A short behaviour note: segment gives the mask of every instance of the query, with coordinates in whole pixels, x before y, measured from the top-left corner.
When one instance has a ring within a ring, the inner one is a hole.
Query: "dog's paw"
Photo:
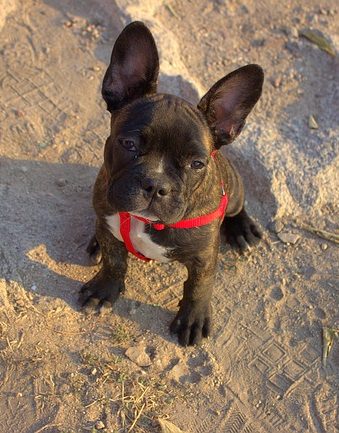
[[[233,217],[227,217],[224,219],[223,226],[226,237],[227,242],[233,247],[239,249],[241,253],[244,253],[251,250],[251,247],[256,245],[264,235],[258,225],[248,216],[245,210],[242,210],[239,214]]]
[[[177,334],[179,343],[183,346],[194,345],[199,344],[204,336],[206,338],[210,335],[211,327],[211,307],[209,303],[203,302],[197,303],[181,301],[179,310],[175,318],[171,324],[170,329],[171,333]]]
[[[93,235],[86,249],[86,251],[88,254],[91,262],[95,265],[99,264],[100,263],[102,259],[101,250],[98,242],[95,235]]]
[[[93,300],[97,300],[100,302],[96,305],[100,309],[103,305],[108,303],[113,305],[117,300],[120,294],[120,293],[124,291],[124,282],[115,281],[110,277],[106,275],[102,269],[94,278],[82,286],[79,293],[79,302],[82,308],[88,305]]]

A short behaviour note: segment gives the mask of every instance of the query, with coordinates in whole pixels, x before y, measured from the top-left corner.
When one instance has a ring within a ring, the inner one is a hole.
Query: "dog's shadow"
[[[77,299],[80,286],[97,272],[98,266],[91,265],[86,252],[86,246],[94,230],[94,214],[91,204],[91,193],[97,170],[93,167],[77,164],[64,164],[2,158],[0,162],[1,179],[6,180],[0,191],[2,228],[2,243],[0,247],[0,277],[8,282],[8,292],[12,283],[18,283],[28,292],[40,296],[64,300],[73,310],[79,310]],[[144,264],[131,257],[127,279],[127,291],[114,306],[114,313],[138,323],[141,327],[172,341],[167,325],[173,318],[178,303],[185,272],[177,265]],[[140,278],[140,273],[147,274],[147,278]]]

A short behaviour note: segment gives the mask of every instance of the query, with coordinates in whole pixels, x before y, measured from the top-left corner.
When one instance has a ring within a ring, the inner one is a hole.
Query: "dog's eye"
[[[201,169],[206,165],[201,161],[197,160],[193,160],[195,161],[192,161],[191,166],[192,169]]]
[[[119,143],[127,150],[131,152],[135,152],[137,149],[136,145],[135,144],[134,140],[130,139],[126,139],[122,138],[123,139],[119,139]]]

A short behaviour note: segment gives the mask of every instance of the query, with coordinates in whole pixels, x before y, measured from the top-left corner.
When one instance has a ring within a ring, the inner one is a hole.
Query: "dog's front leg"
[[[85,284],[80,291],[79,301],[82,306],[86,305],[92,298],[99,300],[99,307],[106,302],[114,303],[118,298],[120,294],[125,289],[125,276],[127,269],[127,257],[128,253],[124,244],[115,238],[107,228],[105,222],[98,220],[96,228],[96,238],[100,246],[102,257],[102,267],[95,277]]]
[[[216,270],[217,248],[213,251],[208,251],[203,255],[194,258],[187,263],[185,263],[188,270],[188,278],[184,284],[183,298],[180,302],[180,307],[178,312],[170,327],[171,332],[177,334],[179,343],[184,346],[198,344],[203,337],[208,337],[211,329],[211,298],[213,290]]]

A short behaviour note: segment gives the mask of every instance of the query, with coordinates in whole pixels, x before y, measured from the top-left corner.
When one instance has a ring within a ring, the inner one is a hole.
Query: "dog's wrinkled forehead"
[[[172,154],[201,154],[201,156],[206,156],[212,151],[212,139],[205,119],[197,109],[187,102],[179,98],[172,95],[164,95],[158,94],[148,97],[139,99],[124,108],[112,123],[112,132],[115,136],[126,137],[131,137],[136,136],[141,137],[143,146],[145,151],[150,150],[162,154],[168,151]]]

